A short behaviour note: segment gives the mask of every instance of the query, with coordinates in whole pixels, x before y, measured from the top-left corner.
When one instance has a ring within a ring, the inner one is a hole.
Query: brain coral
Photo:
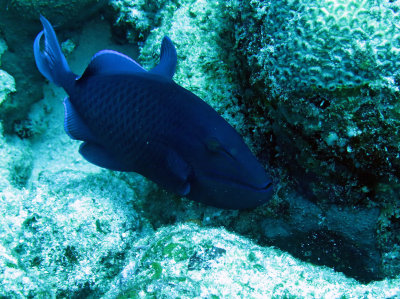
[[[261,141],[263,151],[269,151],[271,157],[275,157],[271,162],[288,169],[298,178],[300,184],[311,186],[311,192],[321,200],[326,199],[350,203],[374,201],[395,202],[399,199],[400,174],[400,102],[399,87],[400,77],[398,71],[400,60],[400,1],[326,0],[286,0],[278,3],[274,1],[241,3],[240,13],[236,16],[242,24],[235,28],[240,55],[247,57],[243,67],[249,72],[247,87],[251,92],[245,101],[250,105],[258,105],[262,122],[256,124],[266,137]]]
[[[347,0],[289,0],[285,1],[271,1],[268,9],[264,5],[257,10],[258,17],[264,15],[263,32],[268,33],[261,38],[265,44],[261,49],[262,53],[257,58],[257,63],[263,66],[269,77],[275,83],[276,88],[288,91],[303,90],[312,88],[331,90],[341,87],[352,87],[374,82],[380,80],[379,84],[384,82],[390,85],[394,84],[393,75],[399,68],[400,64],[399,56],[400,52],[400,16],[398,12],[398,4],[390,3],[395,1]]]

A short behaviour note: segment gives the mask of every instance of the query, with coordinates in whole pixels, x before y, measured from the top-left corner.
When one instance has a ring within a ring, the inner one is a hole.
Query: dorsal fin
[[[151,68],[150,72],[156,74],[172,79],[173,76],[175,72],[177,61],[177,55],[176,50],[172,42],[168,36],[165,36],[162,41],[160,57],[160,61],[158,65],[156,65],[152,70]]]
[[[146,72],[146,70],[139,65],[136,61],[125,55],[116,51],[110,50],[102,50],[94,55],[90,63],[81,77],[82,78],[87,77],[92,75],[105,74],[136,74],[140,72]]]

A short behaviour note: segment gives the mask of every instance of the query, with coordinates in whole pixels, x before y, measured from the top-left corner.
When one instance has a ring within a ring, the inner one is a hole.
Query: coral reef
[[[320,1],[294,0],[277,2],[271,1],[262,2],[254,1],[237,4],[240,8],[232,15],[237,24],[236,29],[237,42],[240,46],[238,55],[246,57],[241,66],[251,75],[243,85],[253,91],[252,97],[247,96],[243,101],[250,106],[256,105],[260,121],[254,125],[260,136],[261,150],[268,153],[270,164],[280,169],[282,176],[281,182],[294,182],[309,199],[325,207],[333,203],[342,206],[376,208],[381,208],[376,238],[382,252],[391,252],[399,242],[398,217],[394,211],[399,210],[400,178],[400,96],[398,91],[399,43],[400,28],[395,25],[399,18],[399,2],[387,1]],[[395,267],[382,268],[384,275],[396,275]],[[387,261],[383,258],[382,264],[399,264],[399,259]]]
[[[341,1],[323,0],[319,1],[305,0],[293,0],[280,2],[266,1],[269,3],[253,1],[255,19],[263,20],[262,25],[251,28],[259,31],[247,33],[256,33],[251,42],[258,42],[260,46],[259,51],[248,56],[251,61],[262,67],[261,72],[252,76],[254,81],[271,80],[270,86],[276,94],[283,92],[299,92],[325,90],[347,89],[368,84],[388,85],[397,90],[394,78],[400,66],[399,60],[400,48],[400,27],[396,26],[400,19],[398,12],[399,5],[390,1],[383,1],[379,4],[375,1],[357,0]]]
[[[58,297],[70,297],[104,293],[109,279],[114,277],[123,267],[126,252],[140,233],[141,222],[131,204],[136,198],[134,192],[121,181],[109,178],[102,174],[96,175],[79,171],[66,170],[54,173],[48,172],[41,174],[35,186],[28,191],[18,191],[10,187],[3,190],[0,202],[1,225],[0,236],[0,255],[1,281],[0,294],[16,298],[29,296]]]
[[[285,1],[279,4],[254,2],[244,7],[236,17],[243,19],[244,26],[238,28],[239,43],[244,45],[240,51],[247,58],[246,67],[252,72],[249,82],[257,96],[258,104],[272,124],[272,130],[279,146],[278,150],[288,168],[302,174],[302,181],[310,181],[311,193],[321,198],[353,203],[366,202],[370,199],[378,202],[382,184],[395,187],[399,180],[400,161],[398,154],[400,148],[399,129],[399,97],[396,77],[399,57],[397,41],[400,35],[400,29],[393,25],[398,18],[398,5],[384,2],[381,6],[372,1],[349,1],[344,4],[340,1],[304,1]],[[314,70],[319,65],[319,71]]]
[[[347,274],[358,276],[350,268],[365,267],[365,280],[376,279],[385,275],[397,275],[397,258],[388,261],[379,259],[380,254],[395,257],[398,234],[396,228],[399,192],[399,118],[400,104],[397,85],[398,49],[397,41],[400,30],[392,25],[398,18],[398,4],[385,2],[380,5],[370,1],[296,1],[252,1],[248,2],[232,1],[211,4],[200,1],[190,1],[166,3],[161,1],[147,10],[140,2],[112,1],[119,14],[119,26],[125,30],[127,40],[141,47],[141,61],[148,67],[154,66],[158,51],[155,47],[164,34],[170,35],[177,45],[180,57],[177,74],[174,79],[207,101],[244,135],[246,140],[272,168],[273,174],[281,176],[275,205],[266,217],[281,218],[278,222],[255,218],[263,223],[263,229],[255,230],[266,239],[276,227],[286,227],[288,235],[274,239],[282,246],[295,236],[299,244],[308,244],[313,235],[320,235],[310,248],[322,248],[326,239],[335,240],[335,256],[342,254],[335,266],[350,264],[355,260],[353,254],[360,254],[366,262],[364,266],[356,265],[349,266]],[[362,219],[364,212],[368,219],[364,227],[369,233],[368,239],[359,238],[350,229],[353,219]],[[312,203],[290,199],[290,188],[295,184]],[[305,259],[308,251],[293,247],[287,249]],[[314,206],[297,221],[296,211],[309,209],[309,205]],[[321,257],[318,250],[312,255],[330,265],[336,264]],[[149,16],[139,27],[135,25],[143,14]],[[167,219],[172,216],[167,213],[158,219]],[[380,208],[387,212],[376,215]],[[247,231],[244,224],[238,231]],[[246,223],[245,217],[237,223]],[[368,249],[360,253],[359,248]]]
[[[276,249],[259,247],[247,239],[230,233],[222,229],[205,229],[192,224],[162,228],[149,238],[139,240],[134,246],[141,249],[137,259],[132,259],[115,281],[106,296],[114,298],[161,297],[179,297],[192,298],[196,297],[215,298],[319,298],[357,298],[368,296],[375,298],[384,298],[400,295],[399,280],[376,282],[365,286],[330,269],[322,267],[315,267],[295,259],[289,255]]]
[[[152,28],[159,26],[163,18],[159,13],[161,11],[166,7],[170,6],[170,12],[173,13],[173,10],[177,8],[178,1],[166,1],[164,0],[151,2],[144,0],[133,1],[129,0],[111,0],[110,4],[117,14],[115,30],[123,35],[119,38],[125,39],[127,38],[131,40],[139,41],[143,41],[146,39]]]

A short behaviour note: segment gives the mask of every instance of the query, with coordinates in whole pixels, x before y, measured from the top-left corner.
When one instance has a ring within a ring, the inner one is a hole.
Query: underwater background
[[[400,298],[400,0],[326,0],[238,1],[172,0],[168,1],[124,0],[46,1],[0,0],[0,298],[358,298]],[[178,61],[175,81],[204,100],[225,118],[242,136],[274,181],[274,194],[271,201],[253,210],[238,211],[217,209],[167,193],[138,174],[109,171],[90,164],[78,154],[79,141],[71,140],[64,131],[63,90],[45,80],[35,66],[32,45],[35,37],[42,28],[38,18],[43,14],[54,26],[69,64],[75,73],[81,74],[95,53],[103,49],[113,49],[130,56],[148,70],[157,64],[162,37],[167,34],[177,47]]]

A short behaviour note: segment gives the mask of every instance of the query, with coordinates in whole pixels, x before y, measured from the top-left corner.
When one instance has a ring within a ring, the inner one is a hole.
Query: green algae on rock
[[[194,225],[182,224],[160,229],[155,235],[141,240],[134,245],[140,252],[140,259],[132,260],[115,281],[106,296],[113,298],[172,298],[182,297],[187,298],[295,298],[360,298],[364,296],[370,296],[376,298],[385,298],[400,295],[399,279],[381,281],[364,285],[335,272],[331,269],[323,267],[317,267],[297,260],[288,254],[273,248],[263,248],[256,245],[248,239],[230,233],[223,229],[203,228]]]

